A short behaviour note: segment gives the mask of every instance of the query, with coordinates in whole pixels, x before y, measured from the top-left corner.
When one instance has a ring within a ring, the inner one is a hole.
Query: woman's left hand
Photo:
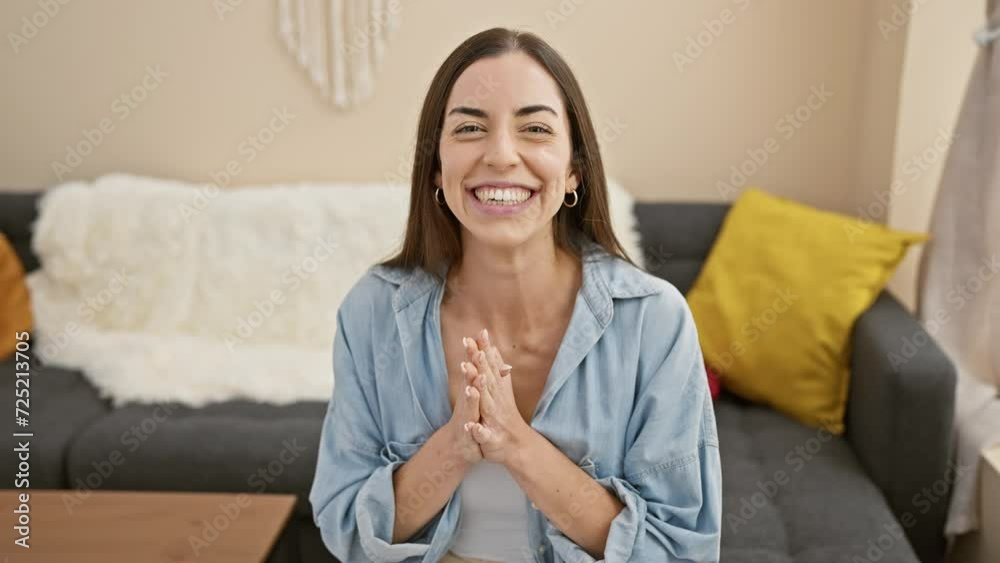
[[[511,366],[504,363],[497,348],[490,343],[488,332],[484,329],[475,340],[468,338],[463,339],[471,365],[469,369],[475,371],[474,384],[480,395],[480,409],[481,419],[479,423],[467,423],[465,427],[479,445],[486,460],[494,463],[503,464],[516,450],[531,427],[522,417],[516,405],[510,374]]]

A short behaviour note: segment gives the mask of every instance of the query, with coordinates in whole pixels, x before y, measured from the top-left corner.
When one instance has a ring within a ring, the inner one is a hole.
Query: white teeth
[[[481,202],[492,205],[514,205],[529,199],[532,194],[532,191],[522,188],[506,188],[502,189],[494,188],[481,188],[474,190],[474,194]]]

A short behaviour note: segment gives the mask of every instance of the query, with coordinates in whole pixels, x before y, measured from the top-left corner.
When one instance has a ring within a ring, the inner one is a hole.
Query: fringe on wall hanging
[[[399,27],[400,0],[278,0],[279,35],[288,51],[307,73],[310,80],[319,90],[323,98],[341,109],[354,108],[372,97],[374,89],[374,77],[382,62],[387,44]]]

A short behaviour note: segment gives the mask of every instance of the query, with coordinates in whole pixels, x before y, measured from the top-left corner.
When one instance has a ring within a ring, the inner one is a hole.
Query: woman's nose
[[[515,164],[519,161],[519,156],[516,144],[509,133],[505,132],[497,132],[489,135],[487,142],[486,151],[484,155],[484,163],[495,168],[503,169],[511,166]]]

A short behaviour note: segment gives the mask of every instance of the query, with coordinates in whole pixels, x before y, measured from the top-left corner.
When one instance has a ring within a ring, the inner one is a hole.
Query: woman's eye
[[[484,130],[479,124],[466,124],[456,129],[454,133],[458,134],[480,132]],[[525,128],[524,131],[534,134],[552,134],[551,130],[544,126],[540,125],[532,125]]]
[[[538,125],[533,125],[526,128],[529,132],[536,133],[540,133],[547,134],[552,132],[548,128]]]

